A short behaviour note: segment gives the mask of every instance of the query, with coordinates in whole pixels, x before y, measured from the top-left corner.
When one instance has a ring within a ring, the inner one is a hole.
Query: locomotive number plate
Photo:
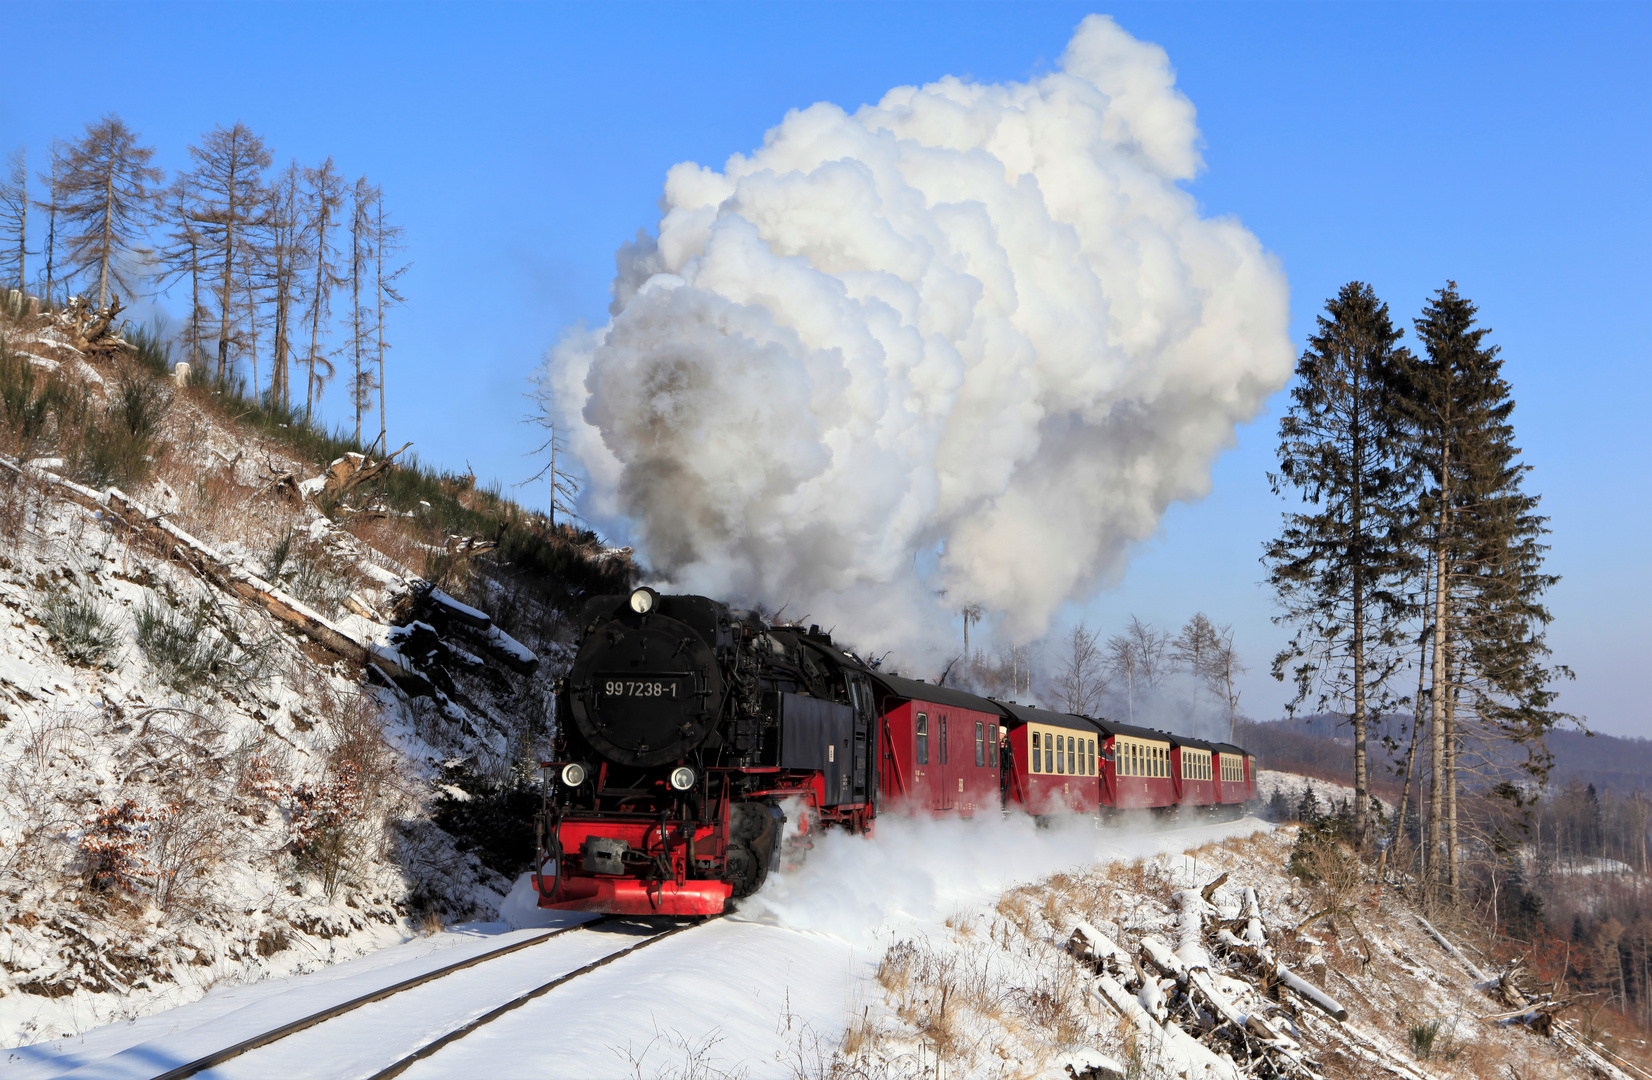
[[[615,674],[597,675],[596,682],[598,693],[604,697],[632,699],[649,699],[682,700],[688,693],[687,676],[679,674]]]

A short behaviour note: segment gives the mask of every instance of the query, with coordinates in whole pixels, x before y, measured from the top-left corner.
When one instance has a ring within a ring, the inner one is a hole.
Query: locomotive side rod
[[[485,1025],[574,979],[684,931],[723,916],[715,915],[671,929],[572,971],[523,994],[460,1027],[434,1040],[418,1050],[371,1076],[368,1080],[388,1080],[399,1075],[418,1062],[435,1054],[447,1046]]]
[[[571,931],[590,928],[611,920],[613,916],[604,916],[555,930],[451,964],[341,1003],[276,1028],[157,1075],[153,1080],[180,1080],[354,1010],[468,968],[538,944]]]

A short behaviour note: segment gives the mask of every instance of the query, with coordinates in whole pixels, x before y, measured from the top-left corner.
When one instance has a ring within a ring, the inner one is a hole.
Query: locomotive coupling
[[[581,846],[582,869],[589,873],[619,875],[624,873],[624,855],[629,846],[625,841],[608,837],[589,836]]]

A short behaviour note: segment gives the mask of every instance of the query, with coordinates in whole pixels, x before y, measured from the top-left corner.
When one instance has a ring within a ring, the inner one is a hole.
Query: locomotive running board
[[[539,878],[540,908],[596,912],[609,914],[651,916],[696,916],[722,914],[733,891],[730,883],[708,880],[687,880],[681,886],[672,881],[640,881],[636,879],[569,877],[562,881],[559,890],[556,877]]]

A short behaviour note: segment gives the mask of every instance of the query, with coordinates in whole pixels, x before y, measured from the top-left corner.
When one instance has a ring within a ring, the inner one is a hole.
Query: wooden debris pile
[[[1246,887],[1238,909],[1219,914],[1210,901],[1228,877],[1224,874],[1201,890],[1177,892],[1178,922],[1175,943],[1144,934],[1134,952],[1126,950],[1087,922],[1075,925],[1066,950],[1092,971],[1096,995],[1133,1027],[1146,1048],[1146,1057],[1159,1062],[1165,1074],[1225,1080],[1254,1077],[1323,1078],[1327,1066],[1304,1046],[1304,1034],[1311,1031],[1319,1045],[1335,1046],[1343,1055],[1405,1080],[1433,1080],[1419,1065],[1403,1063],[1398,1050],[1347,1025],[1348,1010],[1333,997],[1280,962],[1271,949],[1256,890]]]

